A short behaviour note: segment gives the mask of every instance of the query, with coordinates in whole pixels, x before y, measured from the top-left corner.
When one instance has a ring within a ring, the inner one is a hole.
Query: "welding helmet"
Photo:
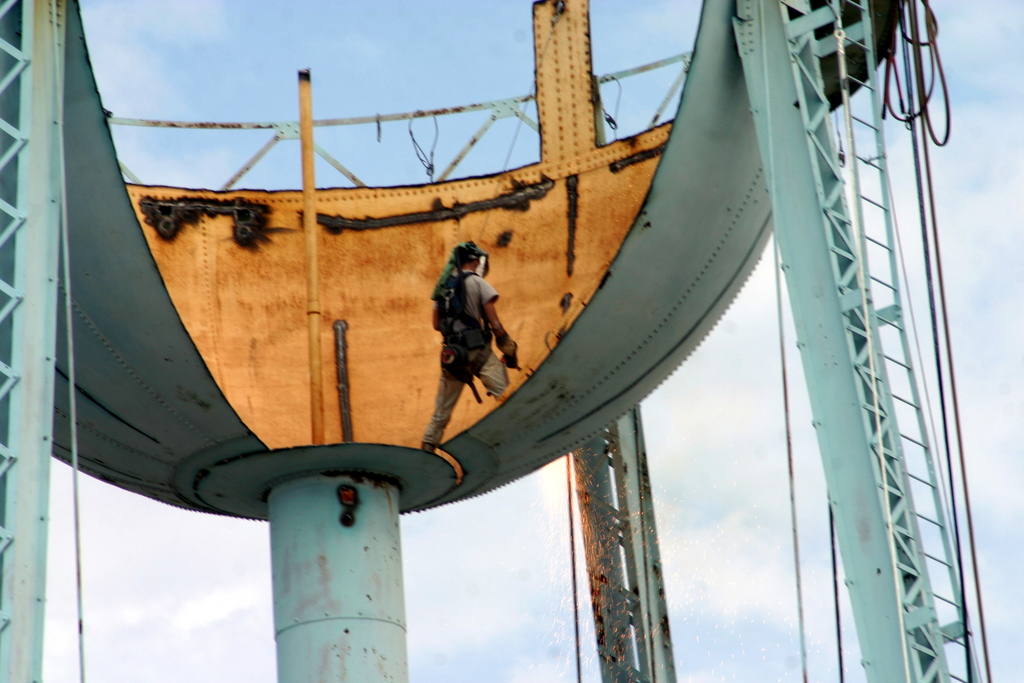
[[[461,243],[455,247],[454,251],[455,261],[460,266],[468,262],[475,260],[481,260],[486,259],[488,253],[480,248],[472,241]]]

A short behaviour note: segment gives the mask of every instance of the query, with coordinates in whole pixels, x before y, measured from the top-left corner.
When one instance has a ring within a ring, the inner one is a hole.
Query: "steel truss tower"
[[[24,683],[41,680],[50,458],[52,446],[59,235],[62,195],[61,134],[64,1],[8,1],[0,4],[0,497],[0,565],[0,683]]]
[[[946,643],[966,647],[959,582],[903,320],[883,130],[872,18],[867,1],[832,0],[813,10],[808,0],[739,0],[734,26],[771,195],[775,234],[780,250],[832,508],[868,681],[932,682],[963,678],[949,672]],[[848,151],[847,174],[837,153],[820,61],[831,56],[838,69]],[[850,92],[859,87],[870,103],[866,112],[851,111]],[[915,508],[910,483],[926,494],[923,509]],[[935,592],[929,572],[941,580],[946,596]],[[921,525],[928,524],[933,547],[926,547]],[[940,617],[936,597],[952,608]],[[883,335],[900,348],[882,350]],[[902,414],[905,432],[896,424]],[[870,151],[858,153],[858,143]]]

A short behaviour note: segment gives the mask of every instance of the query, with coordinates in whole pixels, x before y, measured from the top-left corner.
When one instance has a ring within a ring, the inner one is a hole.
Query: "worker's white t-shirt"
[[[498,293],[484,278],[476,275],[463,275],[466,295],[465,310],[472,317],[480,321],[482,326],[486,327],[486,321],[483,310],[484,305],[498,298]],[[457,322],[456,329],[460,326],[462,322]],[[463,271],[467,274],[472,271]]]

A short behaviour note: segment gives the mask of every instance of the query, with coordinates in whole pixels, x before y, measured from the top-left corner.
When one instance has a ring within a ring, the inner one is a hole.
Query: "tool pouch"
[[[462,374],[468,366],[468,350],[461,344],[453,342],[446,342],[442,348],[440,356],[441,367],[453,375],[458,376]]]
[[[469,328],[464,330],[463,330],[461,334],[463,338],[466,350],[474,350],[484,347],[488,341],[483,330],[474,328]]]

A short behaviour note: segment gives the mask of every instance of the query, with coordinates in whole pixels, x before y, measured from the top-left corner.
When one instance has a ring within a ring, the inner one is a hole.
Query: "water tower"
[[[869,679],[948,680],[943,648],[967,638],[952,622],[940,625],[923,557],[878,330],[899,315],[899,296],[877,307],[860,245],[866,238],[855,171],[850,204],[835,156],[829,112],[860,86],[876,92],[877,47],[889,45],[897,3],[707,0],[675,120],[622,140],[604,141],[591,68],[587,0],[545,0],[533,4],[537,121],[528,118],[517,100],[490,104],[494,117],[517,116],[541,132],[540,162],[493,175],[410,186],[318,189],[310,172],[297,191],[231,190],[200,190],[125,184],[90,66],[77,3],[21,1],[1,19],[5,61],[0,113],[14,141],[1,158],[4,282],[6,499],[3,610],[13,620],[0,639],[11,681],[37,679],[43,525],[48,452],[122,488],[183,508],[271,522],[279,680],[406,681],[404,606],[398,515],[484,494],[586,445],[614,422],[632,439],[639,422],[616,423],[686,358],[722,315],[757,262],[774,226],[801,340],[829,488]],[[417,448],[433,406],[439,338],[429,325],[429,293],[450,249],[469,238],[493,254],[490,280],[502,294],[502,313],[519,343],[521,368],[500,400],[478,403],[465,391],[437,453]],[[273,130],[273,140],[299,139],[311,168],[317,122],[306,105],[298,122],[251,124]],[[63,234],[69,259],[58,261]]]

